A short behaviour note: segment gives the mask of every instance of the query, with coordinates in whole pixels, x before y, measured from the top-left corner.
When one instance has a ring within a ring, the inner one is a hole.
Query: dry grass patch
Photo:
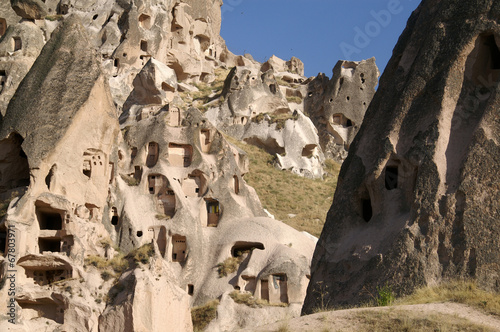
[[[303,99],[297,96],[287,96],[286,98],[288,103],[292,103],[301,104],[303,100],[301,100]]]
[[[406,331],[433,332],[437,331],[458,332],[464,331],[477,332],[488,332],[493,330],[487,327],[474,324],[464,319],[452,315],[436,314],[429,315],[427,314],[419,314],[404,310],[387,310],[379,311],[363,310],[356,314],[355,319],[359,320],[360,325],[358,330],[362,331],[383,332],[402,332]]]
[[[224,260],[224,262],[217,264],[218,273],[219,277],[220,278],[224,277],[236,271],[237,271],[238,268],[243,259],[242,255],[241,257],[229,257],[228,258]]]
[[[267,306],[282,307],[286,307],[289,305],[286,303],[270,303],[266,300],[260,299],[256,299],[251,293],[245,292],[241,292],[237,290],[233,290],[229,295],[233,300],[235,302],[239,304],[244,304],[253,308],[259,308]]]
[[[132,251],[125,257],[130,258],[137,264],[138,263],[147,264],[149,263],[149,259],[154,255],[154,247],[152,243],[148,243]]]
[[[219,96],[221,95],[224,85],[225,80],[229,73],[231,69],[217,68],[214,72],[215,77],[214,81],[210,83],[206,83],[202,82],[194,84],[199,91],[181,93],[180,95],[184,102],[186,102],[188,106],[193,106],[198,108],[202,111],[206,111],[206,107],[204,105],[218,98],[222,98],[220,101],[222,104],[223,98]]]
[[[334,193],[336,188],[338,175],[341,165],[331,160],[325,160],[326,174],[323,179],[308,179],[274,167],[274,156],[257,147],[226,136],[228,140],[246,152],[250,160],[249,172],[244,178],[247,183],[255,189],[264,208],[266,209],[278,219],[300,231],[305,231],[315,236],[319,237],[325,221],[327,213],[332,203]],[[292,218],[288,216],[290,214],[297,215]]]
[[[412,304],[421,304],[437,302],[454,302],[469,305],[480,309],[490,314],[500,316],[500,294],[498,293],[487,292],[478,288],[476,283],[473,281],[460,281],[451,281],[435,286],[429,286],[418,289],[413,294],[397,300],[395,304],[399,305]]]
[[[118,279],[121,273],[127,269],[129,265],[128,261],[124,255],[120,253],[116,255],[111,259],[107,259],[100,256],[96,256],[92,255],[85,258],[85,264],[93,266],[100,270],[101,270],[101,277],[105,282],[112,278]]]
[[[219,300],[214,300],[202,306],[194,307],[191,309],[191,313],[194,330],[194,332],[200,332],[204,330],[207,326],[216,316],[217,307],[219,304]]]

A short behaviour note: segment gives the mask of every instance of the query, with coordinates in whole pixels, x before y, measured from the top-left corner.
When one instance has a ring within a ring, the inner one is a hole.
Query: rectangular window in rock
[[[368,197],[368,199],[362,199],[362,216],[365,221],[368,222],[371,220],[373,213],[372,208],[371,201]]]
[[[270,291],[270,300],[268,300],[272,303],[288,303],[288,295],[287,282],[287,278],[286,274],[276,274],[272,276],[273,286],[271,290]]]
[[[21,50],[22,46],[22,41],[20,37],[13,37],[12,41],[13,49],[14,52],[20,50]]]
[[[36,206],[35,210],[37,219],[38,221],[40,230],[63,230],[63,215],[66,213],[63,211],[54,209],[49,206]]]
[[[269,285],[268,280],[261,279],[260,281],[261,287],[261,292],[260,296],[262,300],[270,301],[269,300]]]
[[[220,216],[220,205],[218,200],[214,199],[206,198],[208,199],[205,199],[207,211],[207,226],[210,227],[217,227],[218,225],[219,220]]]
[[[151,18],[149,15],[145,14],[141,14],[138,19],[139,20],[139,24],[142,28],[146,29],[150,29],[151,27]]]
[[[185,260],[185,256],[187,247],[186,242],[186,237],[184,236],[178,235],[174,235],[172,238],[172,262],[182,262]]]
[[[4,35],[7,29],[7,23],[5,19],[6,18],[0,18],[0,37]]]
[[[39,253],[48,252],[61,252],[61,238],[40,238],[38,239],[39,249]]]

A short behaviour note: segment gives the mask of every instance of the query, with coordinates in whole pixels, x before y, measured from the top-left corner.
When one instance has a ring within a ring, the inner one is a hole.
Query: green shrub
[[[377,297],[377,305],[380,306],[388,306],[392,305],[395,299],[395,297],[391,287],[387,284],[386,284],[382,287],[377,287],[378,296]]]

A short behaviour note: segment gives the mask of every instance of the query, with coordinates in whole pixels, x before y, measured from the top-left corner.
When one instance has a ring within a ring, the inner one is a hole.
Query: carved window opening
[[[307,144],[309,145],[305,145],[302,151],[302,157],[304,157],[311,158],[313,155],[317,146],[314,144]]]
[[[261,286],[261,299],[269,302],[269,285],[268,280],[262,280],[261,278],[260,282]]]
[[[172,238],[172,262],[182,262],[185,260],[186,250],[187,249],[186,238],[185,236],[178,235],[174,235]]]
[[[169,110],[169,125],[173,127],[177,127],[181,125],[181,114],[180,110],[176,107],[174,107]]]
[[[151,27],[151,18],[149,15],[145,14],[141,14],[138,19],[139,20],[139,24],[142,28],[146,29],[150,29]]]
[[[133,176],[135,180],[140,181],[142,179],[143,169],[141,166],[135,166],[134,169],[134,174]]]
[[[235,243],[231,249],[231,255],[234,257],[239,257],[246,253],[251,252],[255,249],[264,250],[265,248],[263,244],[259,242],[251,242],[237,241],[239,242],[235,242]]]
[[[7,79],[6,71],[4,70],[0,70],[0,93],[2,92],[5,86]]]
[[[272,292],[270,289],[270,298],[269,302],[274,303],[288,303],[288,295],[287,278],[286,274],[275,274],[273,275],[272,276]]]
[[[239,184],[239,179],[237,175],[234,175],[233,177],[234,193],[238,195],[240,191]]]
[[[49,191],[51,188],[51,184],[53,180],[54,175],[57,168],[58,167],[54,164],[49,171],[49,172],[45,178],[45,182]]]
[[[22,41],[20,37],[13,37],[12,39],[12,43],[13,51],[15,52],[19,50],[21,50],[22,46]]]
[[[83,164],[82,171],[85,176],[89,178],[93,176],[105,176],[105,168],[104,163],[105,155],[101,151],[94,149],[87,149],[83,155]]]
[[[117,208],[116,207],[112,207],[112,214],[111,223],[112,225],[117,226],[119,223],[119,217],[117,212]]]
[[[165,257],[165,254],[167,246],[167,235],[166,228],[165,226],[161,226],[156,240],[160,253],[162,257]]]
[[[214,199],[207,198],[205,200],[207,211],[207,226],[210,227],[217,227],[220,218],[221,210],[220,205],[218,200]]]
[[[159,154],[159,147],[158,143],[154,142],[150,142],[148,145],[148,153],[146,161],[146,165],[151,168],[155,166],[158,160]]]
[[[387,190],[391,190],[399,188],[398,187],[398,167],[396,166],[387,166],[385,170],[385,187]]]
[[[28,267],[24,267],[25,271],[26,277],[34,279],[35,284],[42,286],[54,283],[55,282],[72,278],[72,268],[66,269],[52,269],[45,267]]]
[[[256,289],[257,284],[257,280],[256,277],[246,276],[242,276],[242,278],[244,282],[244,290],[251,293],[252,294],[254,294]]]
[[[192,296],[194,292],[194,285],[190,284],[188,284],[187,289],[188,295]]]
[[[148,52],[148,42],[144,40],[141,40],[140,45],[140,47],[141,51],[146,52]]]
[[[16,300],[23,311],[23,314],[33,318],[45,318],[53,321],[59,324],[64,324],[64,304],[59,304],[48,298],[42,298],[44,299],[28,300]]]
[[[61,239],[59,238],[39,238],[39,251],[40,253],[47,252],[61,252]]]
[[[37,218],[39,225],[39,230],[63,230],[63,215],[65,212],[60,210],[54,209],[49,206],[39,206],[37,205],[35,209]]]
[[[29,186],[30,182],[30,172],[28,159],[22,148],[23,137],[16,133],[11,133],[9,137],[0,141],[0,151],[3,151],[4,159],[0,166],[0,191],[25,186]]]
[[[0,37],[4,35],[7,29],[7,23],[5,19],[6,18],[0,18]]]
[[[363,198],[361,202],[362,206],[362,216],[365,221],[368,222],[370,221],[373,215],[372,205],[371,203],[371,199],[367,198],[364,199]]]
[[[176,199],[174,191],[170,190],[169,190],[164,193],[159,195],[159,210],[164,213],[167,217],[171,217],[170,218],[174,216],[176,211]]]
[[[277,89],[275,84],[270,84],[269,87],[270,91],[272,94],[276,94],[277,93]]]

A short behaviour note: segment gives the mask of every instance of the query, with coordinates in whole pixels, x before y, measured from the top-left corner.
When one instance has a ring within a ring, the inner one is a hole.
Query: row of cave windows
[[[169,155],[168,160],[173,167],[188,167],[192,164],[193,149],[191,145],[185,145],[173,143],[169,143],[168,150]],[[85,151],[84,155],[82,173],[90,179],[94,169],[104,169],[104,155],[101,153],[92,154]],[[148,144],[146,162],[146,166],[152,168],[157,164],[159,156],[159,144],[155,142],[149,142]],[[208,152],[211,144],[210,131],[208,130],[202,130],[200,135],[202,152]],[[134,160],[138,151],[136,147],[133,147],[131,153],[131,160]],[[124,157],[120,154],[119,154],[120,160]]]
[[[259,279],[258,281],[256,277],[247,277],[243,278],[244,284],[242,286],[244,291],[251,293],[255,297],[264,300],[268,301],[270,303],[289,303],[288,294],[288,280],[286,274],[275,274],[270,276],[272,288],[269,287],[269,279]],[[187,284],[187,292],[191,297],[194,293],[194,284]],[[257,283],[260,283],[260,297],[256,294],[257,288]],[[235,290],[241,291],[241,286],[234,286]],[[272,292],[271,289],[275,289]]]
[[[222,213],[222,209],[220,204],[218,200],[214,199],[205,199],[205,205],[207,214],[206,217],[206,227],[217,227]],[[175,195],[170,195],[173,199],[173,203],[168,201],[163,203],[162,212],[166,217],[171,218],[175,215]],[[114,226],[119,226],[120,220],[116,207],[112,207],[111,214],[111,224]],[[142,231],[137,231],[136,235],[141,238],[142,234]],[[131,236],[131,228],[129,232]]]

